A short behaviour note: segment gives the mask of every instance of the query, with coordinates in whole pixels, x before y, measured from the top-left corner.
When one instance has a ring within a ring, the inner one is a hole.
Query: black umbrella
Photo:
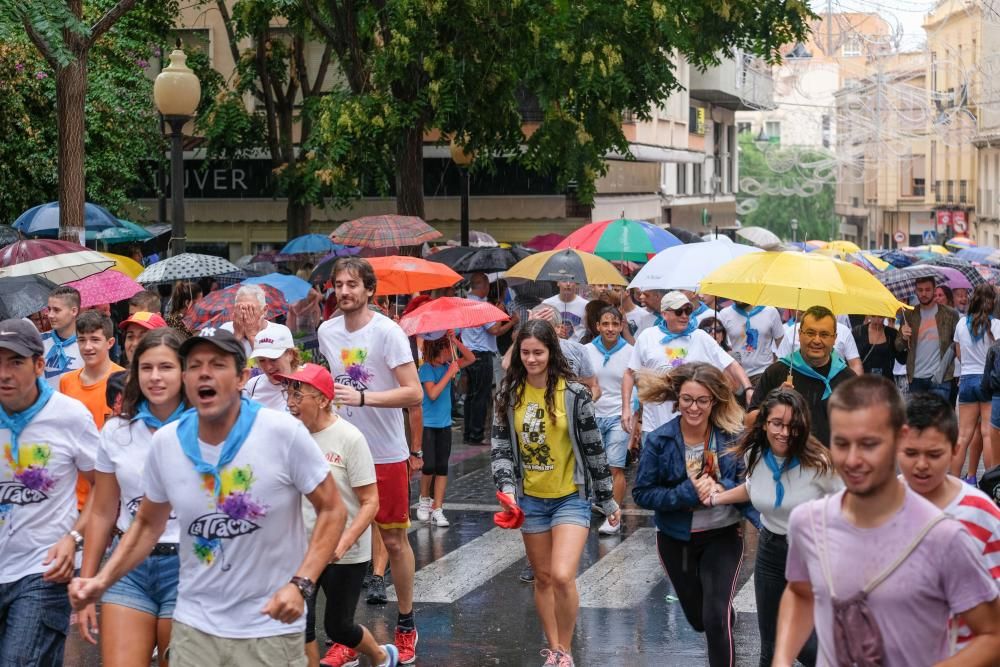
[[[15,229],[8,225],[0,225],[0,247],[4,247],[13,243],[21,239],[20,233]]]
[[[22,318],[45,308],[48,304],[48,294],[59,285],[39,275],[29,275],[25,276],[7,277],[0,278],[0,319]]]
[[[518,246],[509,248],[493,247],[465,247],[460,246],[448,248],[427,256],[428,260],[445,264],[457,272],[465,274],[478,272],[487,273],[505,271],[522,259],[534,253],[532,250]]]
[[[682,228],[672,227],[668,227],[667,230],[677,238],[686,244],[691,243],[699,243],[705,241],[697,234]]]

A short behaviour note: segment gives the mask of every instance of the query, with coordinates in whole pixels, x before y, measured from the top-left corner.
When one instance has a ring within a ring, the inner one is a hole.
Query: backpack
[[[827,551],[827,533],[826,528],[827,500],[822,503],[822,540],[816,540],[821,566],[831,598],[833,613],[833,644],[835,655],[835,666],[840,667],[883,667],[886,663],[884,641],[876,618],[868,605],[868,596],[909,557],[932,528],[947,517],[942,514],[935,516],[917,535],[895,560],[860,591],[845,599],[838,599],[834,589]],[[809,509],[813,535],[819,537],[815,527],[814,506]]]
[[[986,494],[1000,507],[1000,465],[997,465],[986,471],[978,483],[979,490]]]

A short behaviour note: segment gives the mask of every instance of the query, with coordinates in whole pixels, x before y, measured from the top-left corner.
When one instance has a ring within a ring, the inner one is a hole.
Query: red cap
[[[161,314],[144,311],[138,311],[119,324],[119,329],[123,330],[128,326],[132,324],[138,325],[149,330],[168,326]]]
[[[321,366],[313,363],[306,363],[296,372],[292,374],[276,374],[274,377],[285,380],[302,382],[314,387],[330,400],[334,399],[334,383],[330,372]]]

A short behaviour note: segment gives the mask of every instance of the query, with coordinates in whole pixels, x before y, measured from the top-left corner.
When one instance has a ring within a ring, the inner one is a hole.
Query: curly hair
[[[811,417],[808,406],[801,394],[791,388],[782,386],[770,391],[761,404],[759,411],[753,423],[731,450],[736,456],[747,459],[747,476],[751,474],[754,468],[770,445],[767,435],[767,423],[772,413],[780,406],[788,406],[792,415],[789,427],[788,446],[788,456],[797,458],[802,466],[816,471],[816,474],[829,474],[832,470],[832,460],[827,449],[811,433]]]
[[[544,345],[548,350],[549,354],[545,395],[546,407],[549,414],[553,414],[555,410],[554,404],[556,388],[560,380],[572,381],[576,379],[562,351],[556,331],[547,320],[529,320],[519,330],[512,346],[510,363],[497,394],[495,410],[498,419],[505,419],[509,409],[519,407],[523,400],[524,388],[527,381],[527,371],[521,359],[521,347],[525,339],[534,338]]]
[[[713,426],[731,434],[739,433],[743,428],[743,408],[739,405],[722,372],[710,364],[702,362],[691,362],[677,367],[665,375],[646,371],[639,374],[639,398],[644,403],[660,403],[668,401],[676,401],[681,387],[688,382],[694,382],[703,386],[714,398],[710,419]]]

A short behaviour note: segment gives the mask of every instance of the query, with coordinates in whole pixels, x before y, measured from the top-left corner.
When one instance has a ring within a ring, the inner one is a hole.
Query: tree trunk
[[[397,214],[417,216],[423,219],[425,215],[423,185],[424,176],[423,161],[423,123],[415,123],[413,127],[406,132],[398,154],[396,178],[396,202]]]
[[[288,198],[286,206],[287,230],[287,239],[291,240],[301,235],[309,233],[311,221],[312,206],[308,204],[296,203],[292,198]]]
[[[83,244],[85,239],[84,220],[85,186],[85,100],[87,85],[87,52],[78,53],[75,60],[56,70],[56,101],[58,136],[58,196],[60,208],[60,238]]]

